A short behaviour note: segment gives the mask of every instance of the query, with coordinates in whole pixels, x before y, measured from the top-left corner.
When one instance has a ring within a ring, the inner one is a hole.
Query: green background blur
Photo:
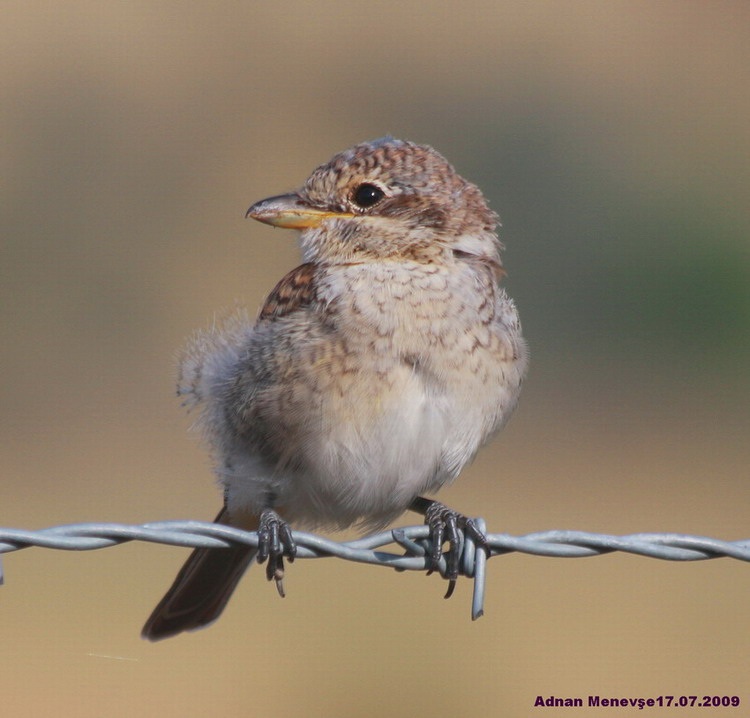
[[[82,522],[212,518],[220,503],[205,452],[174,396],[174,355],[189,333],[238,300],[253,310],[298,257],[293,235],[242,219],[252,201],[299,186],[312,168],[353,143],[387,134],[432,144],[482,189],[502,217],[509,290],[518,302],[534,361],[519,409],[504,433],[441,498],[470,514],[482,514],[493,532],[525,533],[557,527],[615,533],[674,531],[737,540],[750,536],[750,379],[750,4],[743,2],[244,2],[93,1],[24,2],[4,1],[0,26],[2,256],[0,260],[0,457],[0,525],[27,528]],[[153,646],[139,639],[140,626],[184,559],[185,550],[135,544],[84,554],[31,549],[5,557],[6,584],[0,591],[2,715],[11,716],[410,716],[531,716],[535,696],[739,695],[750,704],[747,609],[750,567],[728,559],[683,565],[618,554],[571,561],[512,555],[490,562],[485,619],[471,624],[468,581],[446,603],[441,580],[333,561],[295,563],[282,602],[257,570],[251,571],[217,626]]]

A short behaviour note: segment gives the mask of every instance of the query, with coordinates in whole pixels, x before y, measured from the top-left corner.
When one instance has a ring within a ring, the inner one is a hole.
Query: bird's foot
[[[283,581],[284,575],[284,557],[286,556],[291,564],[294,560],[297,550],[289,524],[285,521],[272,509],[266,509],[261,513],[258,530],[258,546],[257,561],[261,564],[267,561],[266,570],[266,576],[269,581],[274,580],[278,592],[281,597],[285,596]]]
[[[460,571],[460,562],[464,546],[464,536],[469,537],[477,547],[487,551],[488,547],[486,536],[478,527],[474,520],[449,508],[438,501],[417,497],[409,508],[425,515],[425,524],[429,527],[430,547],[429,557],[433,567],[430,572],[437,569],[440,560],[445,553],[446,565],[444,577],[450,582],[444,598],[449,598],[453,594]],[[444,553],[443,548],[446,543],[449,550]]]

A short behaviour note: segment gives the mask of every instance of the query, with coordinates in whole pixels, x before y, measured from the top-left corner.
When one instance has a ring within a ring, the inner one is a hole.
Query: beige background
[[[277,279],[298,261],[293,236],[242,219],[251,201],[298,186],[313,167],[352,143],[389,133],[434,145],[483,189],[503,218],[509,288],[518,301],[533,353],[532,370],[518,412],[505,432],[443,497],[449,504],[486,517],[491,531],[519,534],[559,527],[603,532],[674,531],[736,540],[749,537],[750,210],[750,5],[742,2],[266,2],[71,1],[63,3],[4,2],[0,26],[2,259],[0,263],[0,525],[30,528],[77,522],[212,518],[219,502],[205,453],[173,395],[174,354],[191,331],[237,300],[254,310]],[[532,715],[535,696],[739,695],[750,703],[747,608],[750,566],[728,559],[682,565],[622,555],[568,561],[513,555],[490,561],[486,618],[471,624],[468,581],[445,603],[441,580],[333,561],[299,562],[289,574],[285,602],[252,570],[219,624],[206,631],[151,646],[139,639],[139,627],[183,560],[184,550],[137,544],[82,554],[31,549],[5,557],[6,584],[0,591],[0,690],[3,716],[252,716]]]

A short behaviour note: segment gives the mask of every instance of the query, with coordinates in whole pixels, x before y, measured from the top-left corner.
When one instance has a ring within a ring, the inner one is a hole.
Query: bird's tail
[[[242,576],[257,553],[257,549],[250,546],[238,545],[231,548],[211,549],[197,548],[189,557],[165,595],[153,611],[142,630],[142,637],[154,641],[170,637],[184,631],[196,630],[210,624],[219,617]],[[224,508],[214,522],[229,525]],[[242,526],[248,530],[256,530],[257,526]]]

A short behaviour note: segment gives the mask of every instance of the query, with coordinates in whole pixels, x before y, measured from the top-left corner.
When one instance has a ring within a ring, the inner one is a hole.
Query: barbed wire
[[[750,562],[750,539],[732,542],[707,537],[672,533],[643,533],[620,536],[565,530],[552,530],[519,536],[504,534],[486,534],[488,551],[478,549],[470,537],[461,535],[459,573],[473,580],[472,618],[476,621],[483,613],[487,558],[515,552],[547,557],[578,558],[605,554],[618,551],[657,559],[677,561],[695,561],[725,557]],[[191,548],[227,548],[237,544],[258,546],[258,534],[227,526],[197,521],[166,521],[134,525],[107,523],[81,523],[36,530],[0,528],[0,555],[32,547],[79,551],[95,550],[134,541],[139,541]],[[297,545],[297,559],[333,557],[400,570],[437,570],[445,576],[447,562],[443,557],[435,567],[430,557],[429,527],[421,525],[384,531],[351,541],[338,542],[310,533],[294,531],[293,538]],[[379,549],[393,543],[406,553],[397,554]],[[485,533],[485,521],[476,518],[477,527]],[[4,579],[0,563],[0,585]]]

